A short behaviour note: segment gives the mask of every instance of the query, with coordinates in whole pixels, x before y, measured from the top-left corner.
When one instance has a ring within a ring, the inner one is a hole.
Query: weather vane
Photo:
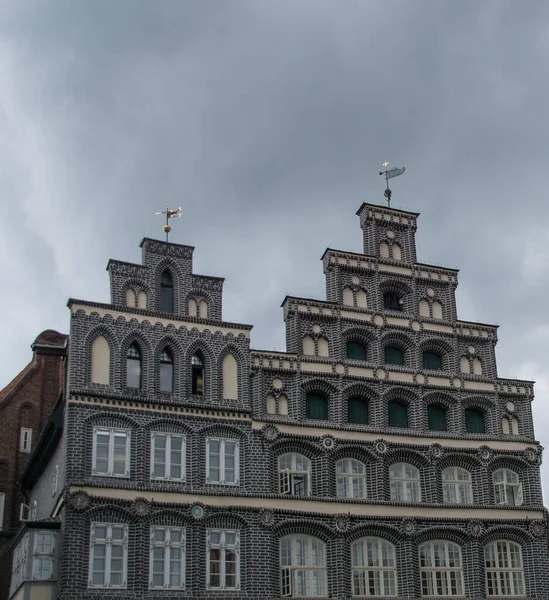
[[[169,219],[176,217],[181,217],[181,207],[173,210],[169,208],[169,203],[166,203],[166,209],[165,211],[154,213],[157,215],[166,215],[166,223],[163,227],[163,229],[166,234],[166,242],[170,241],[169,240],[169,234],[172,228],[169,225]]]
[[[391,178],[401,175],[406,171],[405,167],[399,168],[393,168],[388,171],[389,162],[386,161],[381,164],[386,169],[378,174],[385,175],[386,181],[386,189],[384,193],[386,199],[388,203],[390,209],[390,204],[392,192],[389,187],[388,180]]]

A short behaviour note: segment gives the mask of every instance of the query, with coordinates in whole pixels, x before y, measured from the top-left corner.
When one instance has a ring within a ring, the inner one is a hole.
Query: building
[[[67,344],[67,336],[52,330],[45,330],[37,337],[32,345],[33,357],[29,363],[0,393],[0,421],[1,425],[0,446],[0,600],[8,599],[12,559],[10,547],[15,534],[20,526],[21,507],[24,499],[21,495],[17,483],[29,458],[44,424],[55,406],[63,390],[64,382],[64,366]]]
[[[36,519],[19,532],[13,596],[18,596],[36,561],[39,580],[57,584],[57,598],[277,598],[284,597],[469,598],[506,597],[549,599],[547,515],[542,503],[540,476],[541,447],[535,439],[531,409],[533,382],[498,378],[496,367],[497,326],[458,320],[455,297],[457,270],[417,263],[415,237],[418,214],[364,203],[358,211],[364,242],[364,254],[327,249],[322,258],[326,280],[326,301],[287,296],[282,303],[287,334],[287,352],[250,351],[250,326],[222,320],[222,279],[192,273],[193,247],[143,239],[141,265],[110,260],[111,304],[71,299],[69,373],[62,431],[53,424],[43,446],[53,448],[46,466],[27,471],[25,481],[30,503],[37,499]]]

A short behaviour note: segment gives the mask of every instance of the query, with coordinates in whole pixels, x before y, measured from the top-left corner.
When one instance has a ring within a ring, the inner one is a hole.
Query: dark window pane
[[[404,353],[401,349],[390,346],[386,346],[385,349],[385,363],[390,364],[404,366]]]
[[[141,388],[141,356],[139,350],[135,344],[132,344],[128,350],[126,364],[126,385],[130,388]]]
[[[408,415],[407,406],[397,401],[390,401],[388,404],[388,408],[389,426],[394,427],[408,428]]]
[[[465,414],[466,432],[471,433],[485,433],[484,416],[482,412],[478,410],[474,409],[466,409]]]
[[[328,420],[328,403],[327,398],[321,395],[311,393],[306,395],[306,417],[312,419]]]
[[[347,352],[347,358],[355,360],[361,360],[365,361],[367,356],[366,349],[363,345],[357,342],[347,342],[346,348]]]
[[[440,355],[436,353],[432,352],[423,352],[423,366],[425,369],[436,370],[442,370],[442,359]]]
[[[195,354],[192,358],[192,395],[204,395],[204,366],[202,358],[199,354]]]
[[[388,292],[383,295],[384,303],[384,310],[400,311],[404,310],[403,309],[403,305],[399,296],[399,295],[393,292]]]
[[[173,392],[173,364],[169,363],[160,363],[160,391],[167,392]]]
[[[170,273],[166,270],[162,275],[161,279],[160,300],[160,311],[172,313],[173,311],[173,282]]]
[[[368,424],[368,402],[362,398],[357,397],[353,397],[348,399],[348,422],[358,424]]]
[[[442,431],[447,431],[446,411],[443,407],[436,405],[430,405],[427,407],[428,421],[428,426],[429,430]]]

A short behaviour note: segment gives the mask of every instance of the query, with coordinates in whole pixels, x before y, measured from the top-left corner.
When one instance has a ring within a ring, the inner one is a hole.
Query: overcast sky
[[[547,370],[549,269],[548,132],[546,111],[549,104],[549,3],[539,0],[339,0],[45,1],[3,0],[0,17],[0,258],[3,353],[0,363],[0,389],[31,359],[30,345],[41,329],[69,330],[68,297],[108,302],[108,258],[140,263],[139,241],[145,236],[162,238],[161,218],[153,215],[167,202],[183,208],[183,218],[174,224],[173,241],[195,246],[195,272],[225,277],[224,318],[253,325],[252,347],[283,350],[285,337],[280,302],[286,294],[324,298],[321,256],[326,247],[361,252],[361,233],[355,212],[363,201],[383,203],[382,160],[408,170],[392,184],[394,207],[421,212],[417,237],[419,261],[461,269],[458,293],[459,318],[499,324],[499,376],[536,379],[535,419],[538,439],[549,445],[549,374]],[[549,493],[549,465],[545,463],[545,488]]]

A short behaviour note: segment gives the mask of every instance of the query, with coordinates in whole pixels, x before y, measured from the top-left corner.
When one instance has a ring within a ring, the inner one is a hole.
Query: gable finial
[[[406,171],[405,167],[399,168],[395,168],[388,170],[389,163],[390,162],[386,161],[381,164],[386,170],[379,172],[379,175],[385,175],[386,181],[386,189],[384,195],[388,203],[388,207],[390,208],[390,204],[392,192],[389,187],[388,181],[389,179],[400,175]]]
[[[172,228],[169,225],[169,219],[176,217],[181,217],[181,207],[174,209],[170,209],[169,203],[166,203],[166,210],[164,211],[155,213],[155,215],[161,215],[166,214],[166,223],[163,227],[163,229],[166,234],[166,242],[170,241],[169,240],[169,234]]]

